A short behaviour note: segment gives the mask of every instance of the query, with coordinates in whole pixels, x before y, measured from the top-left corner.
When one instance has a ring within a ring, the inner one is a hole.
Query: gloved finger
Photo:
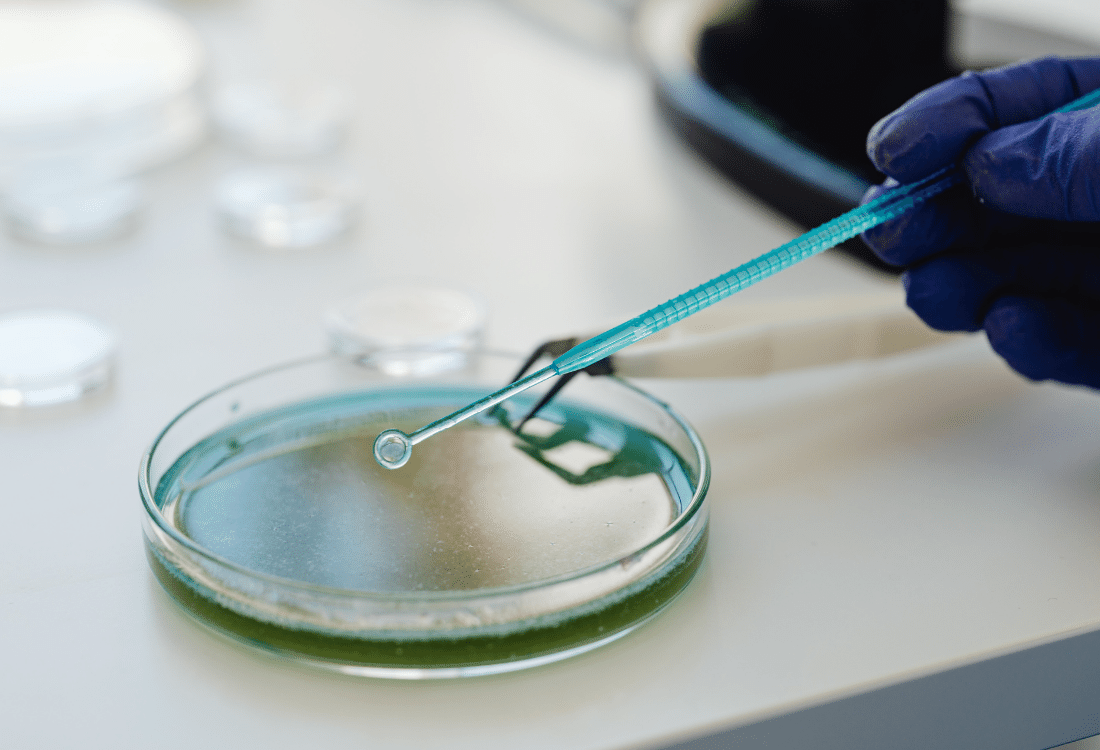
[[[867,152],[876,169],[904,183],[912,182],[956,161],[983,135],[1003,127],[1036,119],[1089,92],[1100,87],[1100,58],[1063,59],[1045,58],[978,73],[968,72],[943,82],[921,93],[873,126],[868,136]]]
[[[901,277],[907,293],[907,304],[930,326],[938,330],[955,331],[975,331],[982,327],[994,299],[1009,294],[1016,294],[1053,299],[1064,299],[1100,310],[1100,255],[1093,246],[1037,244],[1014,246],[1004,244],[1004,237],[997,235],[989,246],[979,251],[954,252],[933,258],[910,269]]]
[[[1053,380],[1069,384],[1100,388],[1100,309],[1081,306],[1070,301],[1018,296],[1007,296],[997,300],[992,306],[984,322],[988,340],[994,350],[1016,371],[1033,380]]]
[[[905,272],[901,281],[905,289],[907,305],[931,328],[943,331],[965,331],[974,332],[981,329],[991,296],[1006,284],[1000,269],[991,267],[983,258],[968,254],[937,257]]]
[[[863,240],[877,256],[887,263],[899,266],[905,266],[954,246],[976,244],[983,231],[983,224],[977,213],[978,208],[967,186],[959,185],[931,199],[898,218],[868,230],[862,234]],[[887,190],[898,185],[897,180],[889,179],[882,185],[870,187],[863,199],[863,203],[873,200]]]
[[[1054,114],[1038,121],[1001,128],[982,137],[966,155],[963,164],[975,194],[991,207],[1027,217],[1082,222],[1100,221],[1100,195],[1097,166],[1100,162],[1100,109],[1091,109],[1075,112]]]

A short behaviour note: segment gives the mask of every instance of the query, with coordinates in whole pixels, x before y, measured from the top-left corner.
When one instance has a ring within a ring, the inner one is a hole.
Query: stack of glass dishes
[[[220,179],[215,195],[215,209],[225,230],[231,235],[273,248],[306,248],[327,243],[347,232],[354,222],[358,201],[358,182],[336,157],[351,118],[350,96],[332,82],[299,80],[291,82],[263,80],[223,85],[212,99],[212,116],[221,139],[253,162],[230,171]]]
[[[204,130],[195,88],[203,68],[202,47],[188,26],[176,16],[146,4],[87,0],[59,3],[11,2],[0,5],[0,170],[9,175],[30,163],[91,160],[129,173],[169,160],[196,142]]]
[[[466,356],[464,368],[413,379],[338,357],[322,357],[271,369],[228,385],[185,409],[156,439],[142,463],[140,480],[148,561],[165,589],[196,619],[224,635],[294,661],[357,675],[406,678],[452,677],[514,670],[560,659],[621,637],[661,610],[686,586],[702,560],[706,539],[709,466],[695,431],[664,404],[614,377],[580,378],[517,434],[509,428],[538,394],[527,395],[425,442],[402,470],[384,470],[372,459],[372,441],[385,427],[412,429],[490,392],[511,376],[518,358],[481,352]]]
[[[18,233],[44,242],[96,241],[129,223],[140,202],[133,199],[134,185],[124,179],[180,155],[201,138],[205,124],[195,91],[205,62],[201,46],[189,27],[179,17],[147,4],[98,0],[73,0],[69,2],[11,2],[0,4],[0,191],[8,197],[5,210]],[[56,175],[79,174],[74,184],[57,185]],[[109,205],[109,210],[96,212],[97,201]]]

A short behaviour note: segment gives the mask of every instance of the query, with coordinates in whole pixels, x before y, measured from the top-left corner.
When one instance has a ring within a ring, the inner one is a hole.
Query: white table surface
[[[224,238],[210,219],[210,187],[231,156],[212,143],[151,176],[150,209],[134,236],[101,246],[59,249],[0,239],[0,309],[55,306],[87,312],[117,327],[123,344],[114,387],[76,406],[0,411],[0,745],[12,748],[599,748],[652,747],[821,705],[1100,628],[1100,395],[1052,385],[1031,385],[1011,374],[978,338],[899,358],[752,380],[648,383],[696,423],[715,462],[709,558],[686,593],[659,618],[619,642],[555,665],[497,677],[417,683],[355,679],[292,667],[214,637],[172,604],[149,573],[142,552],[136,479],[138,459],[156,432],[187,403],[231,378],[324,349],[320,315],[328,302],[381,280],[424,277],[475,291],[491,306],[490,341],[519,351],[549,337],[630,316],[795,235],[797,229],[713,174],[679,146],[655,117],[646,80],[628,60],[571,45],[490,0],[197,0],[177,5],[209,40],[220,72],[266,63],[274,72],[338,77],[356,94],[358,112],[346,155],[364,184],[364,215],[354,233],[328,248],[268,251]],[[811,260],[745,293],[745,299],[871,290],[893,283],[837,256]],[[1043,729],[1046,747],[1091,733],[1084,724]]]

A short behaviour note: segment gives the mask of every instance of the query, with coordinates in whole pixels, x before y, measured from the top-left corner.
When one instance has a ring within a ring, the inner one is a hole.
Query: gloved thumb
[[[963,164],[975,195],[990,207],[1009,213],[1033,218],[1072,221],[1100,221],[1100,108],[1075,112],[1051,114],[1037,121],[1007,126],[986,134],[966,153]]]

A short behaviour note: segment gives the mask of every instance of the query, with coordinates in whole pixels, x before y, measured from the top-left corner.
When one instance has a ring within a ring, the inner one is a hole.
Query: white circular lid
[[[192,30],[181,18],[151,5],[107,0],[20,0],[0,3],[0,129],[34,127],[107,116],[164,101],[195,85],[202,69],[202,47]]]
[[[26,310],[0,315],[0,405],[11,406],[57,403],[74,399],[102,384],[109,378],[117,338],[108,326],[84,315],[60,310]]]

